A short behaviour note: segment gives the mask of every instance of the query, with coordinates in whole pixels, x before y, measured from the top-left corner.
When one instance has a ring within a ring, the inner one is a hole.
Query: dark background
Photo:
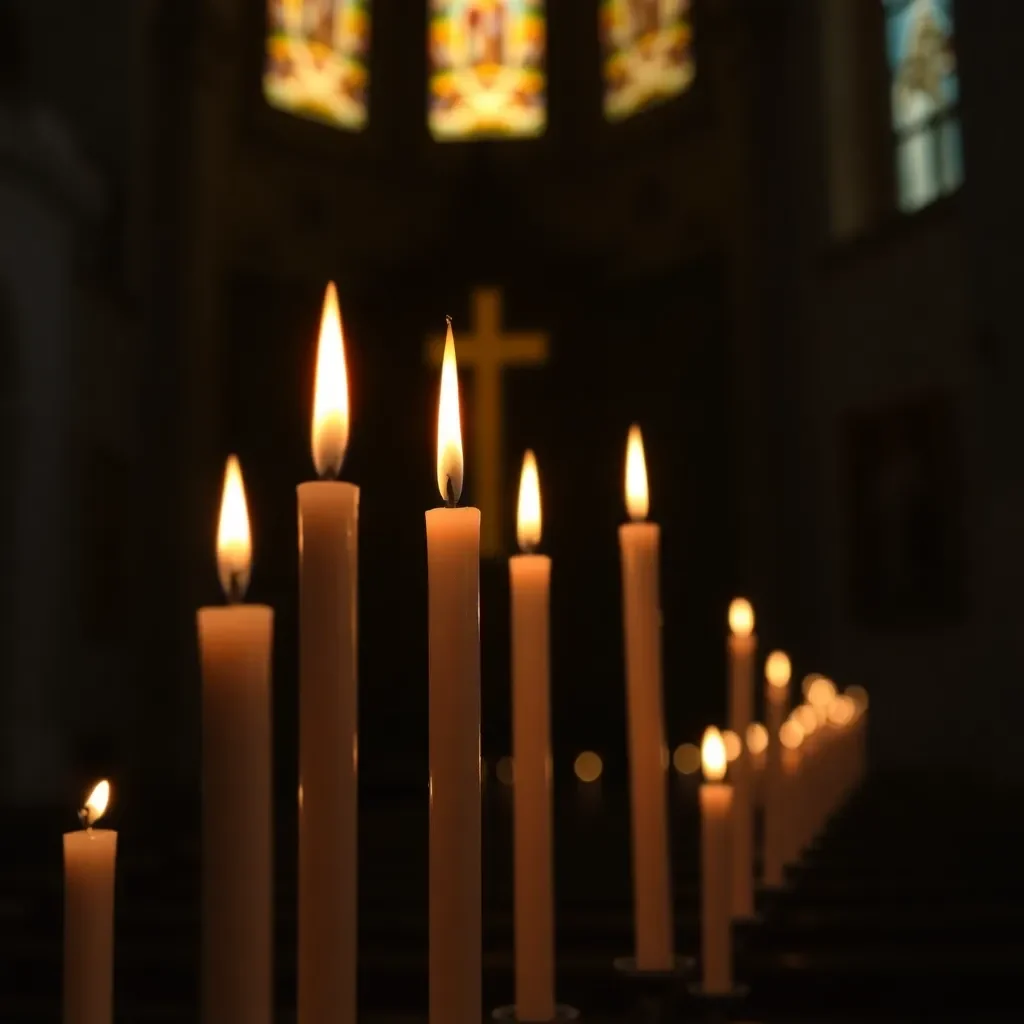
[[[686,95],[616,126],[602,121],[595,3],[549,4],[549,124],[540,140],[436,145],[426,133],[425,5],[376,0],[368,130],[352,135],[269,110],[259,94],[264,31],[261,5],[236,0],[121,0],[96,8],[0,0],[0,225],[0,362],[4,449],[2,745],[7,798],[65,803],[98,773],[141,791],[192,791],[198,778],[195,607],[218,600],[213,543],[224,457],[239,452],[248,490],[256,553],[251,598],[274,604],[277,772],[290,789],[295,765],[295,484],[312,475],[308,436],[316,326],[325,281],[337,280],[346,330],[353,419],[344,477],[361,485],[361,751],[364,776],[420,784],[426,773],[426,642],[424,509],[433,505],[436,378],[421,350],[448,313],[466,331],[473,288],[502,287],[506,329],[548,332],[549,365],[505,372],[508,547],[522,448],[536,449],[543,488],[546,551],[555,559],[552,601],[554,740],[560,773],[588,746],[621,778],[624,722],[617,542],[626,429],[643,426],[654,517],[662,526],[665,690],[670,745],[693,739],[724,712],[725,611],[738,592],[753,599],[763,649],[789,649],[799,676],[814,669],[872,690],[874,756],[881,760],[1004,762],[1003,724],[1023,712],[1018,643],[1023,495],[1016,255],[1024,214],[1000,115],[1024,93],[1009,46],[1019,14],[958,4],[956,42],[967,172],[964,187],[910,216],[897,211],[882,3],[695,0],[697,79]],[[929,483],[913,528],[920,572],[912,612],[888,606],[872,566],[879,544],[864,513],[865,492],[888,456],[894,429],[923,450]],[[508,752],[507,567],[499,560],[482,566],[484,753],[490,760]],[[964,676],[982,680],[1002,715],[958,706]],[[942,410],[938,427],[886,426],[923,400]],[[472,374],[461,380],[468,465],[472,467]]]

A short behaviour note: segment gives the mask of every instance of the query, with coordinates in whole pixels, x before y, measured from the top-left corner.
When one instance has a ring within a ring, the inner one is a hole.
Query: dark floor
[[[1016,988],[1024,974],[1022,793],[922,775],[874,778],[836,818],[784,893],[762,903],[761,921],[737,935],[737,975],[751,987],[744,1020],[903,1021],[923,1019],[1020,1020]],[[197,1020],[198,884],[196,809],[163,810],[161,816],[120,814],[117,908],[116,1016],[132,1024],[190,1024]],[[612,958],[632,951],[627,822],[624,795],[613,787],[583,788],[569,778],[557,798],[557,845],[559,996],[593,1019],[633,1015],[639,995],[611,969]],[[381,790],[362,794],[360,1002],[364,1019],[416,1019],[426,1008],[426,799],[406,792]],[[0,1023],[56,1022],[60,1019],[61,833],[74,823],[40,812],[4,823],[11,841],[0,846]],[[492,781],[485,794],[485,1007],[507,1003],[511,997],[510,792]],[[674,777],[672,790],[678,951],[696,952],[697,846],[696,781]],[[277,998],[281,1023],[294,1018],[294,825],[282,820],[278,842],[277,917]]]

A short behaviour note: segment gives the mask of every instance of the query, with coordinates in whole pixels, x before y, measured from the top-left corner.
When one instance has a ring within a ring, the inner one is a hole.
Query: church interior
[[[1010,1020],[1018,997],[1023,720],[1024,351],[1016,343],[1024,192],[1014,183],[1005,122],[1024,83],[1014,51],[1024,6],[940,0],[110,0],[102,5],[0,1],[0,349],[6,496],[0,510],[0,802],[13,825],[0,858],[0,1021],[77,1023],[411,1021],[622,1019],[904,1022],[947,1011],[974,1021]],[[326,339],[343,351],[344,428],[333,471],[324,473],[318,421]],[[245,565],[223,546],[232,454],[244,481]],[[329,485],[355,496],[344,538],[308,504]],[[542,617],[525,624],[527,558],[547,555]],[[786,652],[787,717],[774,718],[771,652]],[[469,570],[445,546],[478,509]],[[439,432],[454,393],[459,491]],[[220,635],[212,609],[237,613],[254,632]],[[534,532],[522,527],[526,478],[539,483]],[[738,745],[715,777],[716,726]],[[736,803],[718,835],[715,801],[727,789]],[[834,683],[828,709],[812,700],[814,681]],[[109,812],[92,803],[97,781],[109,780]],[[629,489],[642,464],[643,510]],[[719,947],[728,980],[713,984]]]

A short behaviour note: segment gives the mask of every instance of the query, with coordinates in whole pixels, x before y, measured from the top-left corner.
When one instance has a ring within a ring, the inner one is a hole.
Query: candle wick
[[[230,573],[226,597],[229,605],[233,605],[241,603],[244,595],[244,589],[242,579],[242,574],[238,570],[234,570]]]
[[[456,507],[456,500],[452,480],[449,475],[446,479],[446,503],[448,508],[452,508]]]
[[[446,315],[445,320],[446,318],[446,322],[449,327],[452,325],[452,318],[450,315]]]

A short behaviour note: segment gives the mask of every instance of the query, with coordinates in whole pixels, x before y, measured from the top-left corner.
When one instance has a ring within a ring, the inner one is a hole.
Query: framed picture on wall
[[[849,414],[844,433],[846,479],[848,592],[853,617],[861,626],[893,629],[927,627],[957,621],[966,606],[966,560],[963,513],[962,466],[954,404],[950,394],[934,393]]]

